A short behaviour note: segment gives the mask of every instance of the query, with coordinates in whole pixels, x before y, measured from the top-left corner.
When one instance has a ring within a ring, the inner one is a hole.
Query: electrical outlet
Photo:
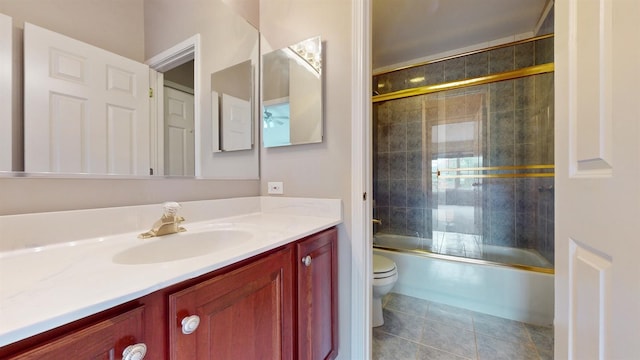
[[[268,194],[283,194],[283,182],[268,182]]]

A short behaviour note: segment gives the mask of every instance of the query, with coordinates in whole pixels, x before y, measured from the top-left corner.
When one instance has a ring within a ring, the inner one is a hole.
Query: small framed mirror
[[[316,36],[292,45],[263,55],[262,87],[263,91],[262,113],[263,143],[264,147],[275,147],[322,142],[323,132],[323,113],[322,44],[320,36]]]

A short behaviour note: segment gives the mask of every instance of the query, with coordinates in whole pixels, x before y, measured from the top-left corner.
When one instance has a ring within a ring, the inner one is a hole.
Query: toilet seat
[[[373,254],[373,261],[374,279],[382,279],[392,277],[397,274],[396,264],[389,259],[379,255]]]

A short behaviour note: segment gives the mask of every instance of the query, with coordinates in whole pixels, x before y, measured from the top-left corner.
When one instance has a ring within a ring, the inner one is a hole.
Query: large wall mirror
[[[322,142],[323,133],[322,46],[321,37],[317,36],[268,53],[263,55],[262,85],[263,91],[262,115],[263,145],[267,147],[275,147]]]
[[[0,118],[0,122],[23,125],[23,133],[14,135],[11,141],[25,151],[12,154],[23,166],[10,169],[33,173],[74,175],[142,177],[157,176],[182,176],[221,179],[257,179],[259,175],[259,150],[256,146],[258,129],[257,83],[259,58],[259,32],[222,0],[197,1],[151,0],[108,1],[100,0],[53,0],[44,2],[32,0],[5,0],[0,3],[0,12],[12,18],[14,74],[24,74],[24,82],[12,84],[13,104],[24,102],[24,111],[14,111],[12,119]],[[246,72],[234,84],[242,89],[242,94],[224,89],[225,104],[231,103],[230,96],[243,105],[232,105],[235,116],[217,118],[218,110],[212,102],[217,73],[235,74],[239,68]],[[225,128],[219,121],[233,119]],[[237,130],[223,133],[236,125]]]

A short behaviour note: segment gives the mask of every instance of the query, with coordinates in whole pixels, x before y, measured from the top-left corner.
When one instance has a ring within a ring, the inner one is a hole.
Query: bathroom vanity
[[[3,345],[0,349],[0,359],[38,359],[63,358],[86,359],[244,359],[259,358],[306,359],[332,359],[337,351],[337,231],[335,227],[341,220],[339,200],[336,213],[319,216],[317,204],[325,210],[336,209],[335,203],[315,203],[313,199],[293,199],[289,202],[282,199],[258,198],[260,212],[205,221],[191,228],[186,222],[187,232],[168,236],[202,232],[235,229],[249,229],[265,237],[245,242],[233,233],[225,233],[227,238],[242,243],[235,250],[225,249],[208,254],[161,262],[149,255],[140,256],[137,247],[153,252],[154,244],[120,246],[114,256],[109,246],[92,262],[99,263],[102,255],[107,252],[113,261],[121,261],[113,267],[130,271],[116,274],[124,288],[133,289],[132,281],[147,290],[124,291],[130,295],[123,296],[112,291],[114,285],[96,282],[94,288],[81,291],[73,295],[92,299],[92,292],[110,292],[111,300],[89,306],[82,310],[82,299],[75,299],[77,309],[62,317],[73,320],[57,326],[52,326],[65,320],[45,319],[47,311],[42,312],[40,321],[8,332],[4,321],[17,322],[18,316],[10,316],[5,312],[14,309],[21,311],[16,304],[7,299],[8,292],[2,291],[0,314]],[[142,284],[136,272],[162,273],[174,279],[150,286]],[[6,344],[9,338],[25,331],[39,332]],[[23,304],[28,307],[39,301],[44,306],[47,299],[32,299]],[[100,242],[126,243],[121,236]],[[192,268],[187,275],[174,273],[181,268]],[[14,259],[2,256],[0,266]],[[43,322],[51,328],[44,331],[34,330],[41,327]],[[37,296],[39,285],[34,285],[32,295]],[[244,204],[250,207],[251,199],[243,199]],[[206,265],[178,265],[193,262]],[[92,275],[89,269],[84,277]],[[24,256],[33,255],[28,250]],[[138,254],[134,258],[126,254]]]

